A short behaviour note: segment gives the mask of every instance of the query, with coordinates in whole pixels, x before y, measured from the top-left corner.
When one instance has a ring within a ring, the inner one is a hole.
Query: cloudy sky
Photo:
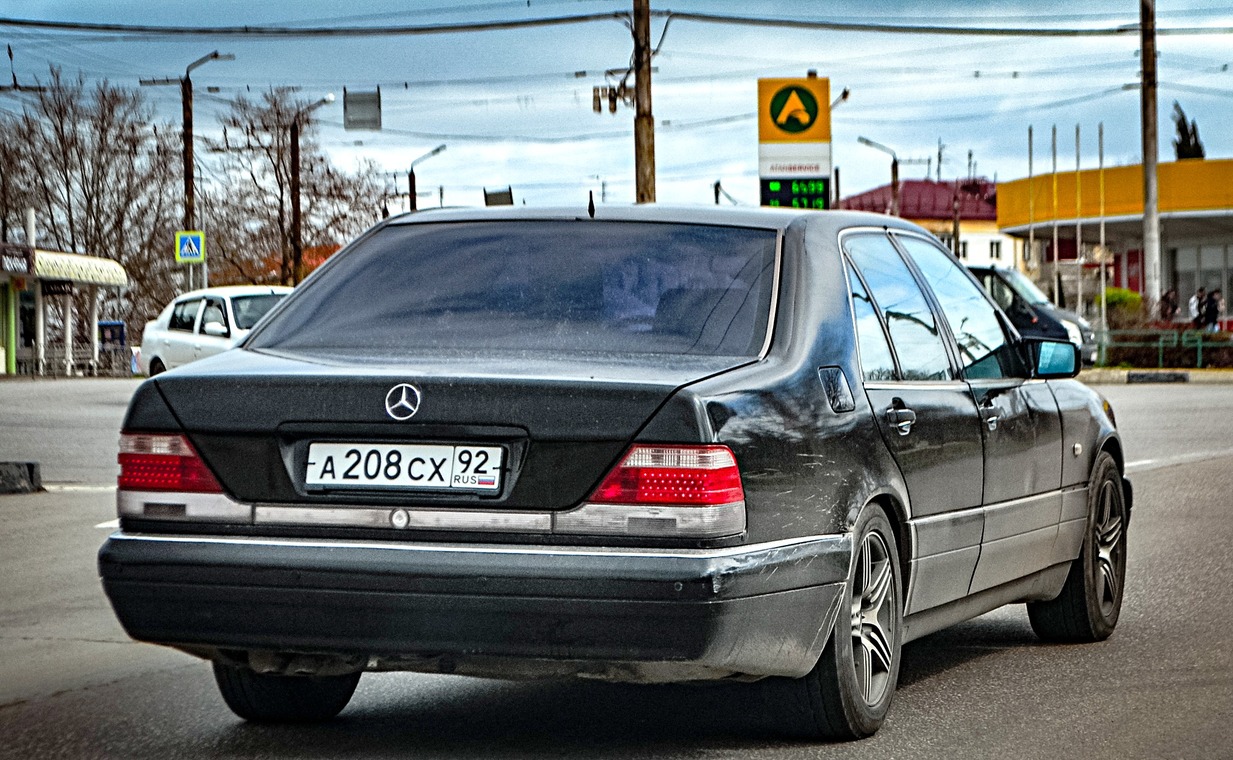
[[[605,84],[605,71],[629,66],[632,45],[628,29],[616,19],[542,28],[409,36],[278,38],[206,33],[182,36],[153,33],[53,31],[4,23],[16,19],[180,27],[265,26],[306,28],[415,26],[629,12],[631,0],[351,0],[300,0],[289,2],[142,0],[10,0],[0,11],[0,34],[13,51],[15,76],[24,85],[46,77],[49,66],[135,88],[140,78],[180,76],[187,64],[217,48],[237,60],[212,62],[194,72],[197,132],[214,130],[229,98],[278,86],[295,86],[306,100],[336,92],[338,101],[318,111],[317,139],[341,166],[368,158],[398,177],[404,193],[408,162],[444,142],[446,151],[416,167],[421,191],[444,185],[446,204],[481,204],[483,188],[513,187],[516,201],[537,205],[584,202],[589,189],[615,203],[634,199],[632,109],[593,114],[592,87]],[[812,68],[852,96],[833,113],[833,154],[845,196],[889,181],[889,157],[857,142],[861,135],[893,148],[904,162],[903,177],[936,176],[940,142],[943,179],[975,173],[1004,180],[1027,175],[1027,130],[1035,127],[1035,171],[1049,170],[1050,129],[1057,125],[1061,169],[1075,166],[1075,127],[1080,124],[1082,164],[1097,165],[1097,124],[1104,123],[1107,165],[1139,162],[1138,34],[1060,38],[861,33],[705,23],[655,18],[651,36],[662,43],[653,76],[659,201],[708,203],[716,180],[740,203],[757,203],[756,79],[803,75]],[[692,0],[652,0],[654,10],[784,19],[965,27],[1103,29],[1138,24],[1138,2],[1089,0],[975,3],[950,0],[867,3]],[[1161,159],[1172,160],[1172,104],[1176,99],[1197,123],[1209,157],[1233,157],[1233,34],[1163,35],[1159,38]],[[1157,0],[1159,28],[1233,28],[1233,0]],[[383,98],[383,132],[345,131],[341,91],[379,88]],[[145,87],[159,119],[179,122],[179,90],[174,87]],[[0,93],[0,111],[19,111],[28,95]]]

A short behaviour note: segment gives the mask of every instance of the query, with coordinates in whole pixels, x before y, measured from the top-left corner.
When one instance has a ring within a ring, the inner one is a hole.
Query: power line
[[[609,12],[515,20],[391,26],[329,26],[307,27],[283,26],[170,26],[54,21],[30,19],[0,18],[0,26],[71,32],[103,32],[174,37],[193,36],[266,37],[297,38],[401,36],[490,31],[582,24],[613,20],[628,23],[629,13]],[[1102,28],[1026,27],[985,27],[812,20],[729,15],[661,10],[651,12],[651,17],[702,23],[847,32],[957,36],[1036,37],[1089,37],[1134,36],[1140,31],[1137,22]],[[1233,26],[1212,27],[1191,26],[1155,29],[1158,36],[1196,36],[1233,34]]]
[[[665,11],[656,11],[651,15],[703,23],[788,28],[792,29],[895,34],[912,34],[957,36],[1040,37],[1088,37],[1137,36],[1140,30],[1137,23],[1101,28],[982,27],[823,21]],[[1233,34],[1233,27],[1183,27],[1161,28],[1157,27],[1156,35],[1216,35]]]
[[[261,37],[298,38],[402,36],[491,31],[583,24],[601,21],[624,20],[628,14],[616,12],[599,13],[517,20],[374,27],[354,26],[319,27],[259,26],[231,26],[207,27],[168,26],[52,21],[28,19],[0,18],[0,26],[6,26],[67,32],[108,32],[172,37],[194,36]]]

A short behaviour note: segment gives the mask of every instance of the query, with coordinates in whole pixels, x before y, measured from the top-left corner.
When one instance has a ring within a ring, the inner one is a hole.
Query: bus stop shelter
[[[128,285],[127,273],[119,263],[110,259],[80,254],[46,250],[11,244],[0,244],[0,352],[0,364],[5,374],[96,374],[99,365],[100,345],[98,328],[100,291],[104,289],[124,290]],[[83,318],[88,320],[90,340],[79,348],[75,344],[76,323]],[[62,319],[56,329],[49,329],[48,306],[52,299],[59,299]],[[82,292],[86,293],[86,314],[78,316],[74,296]],[[31,318],[23,320],[23,310]]]

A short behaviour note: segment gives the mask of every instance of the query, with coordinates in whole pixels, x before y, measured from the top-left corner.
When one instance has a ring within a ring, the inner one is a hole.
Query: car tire
[[[167,370],[166,369],[162,361],[156,358],[151,361],[149,368],[149,377],[153,377]]]
[[[358,683],[361,673],[320,677],[261,674],[250,669],[215,662],[213,666],[216,683],[225,702],[237,716],[252,722],[317,722],[333,718],[346,707]]]
[[[1036,634],[1045,641],[1078,643],[1101,641],[1111,635],[1119,619],[1125,578],[1128,513],[1121,475],[1113,458],[1106,452],[1100,452],[1094,465],[1088,492],[1088,526],[1080,555],[1072,564],[1061,594],[1053,600],[1026,604],[1030,622]]]
[[[772,716],[792,734],[801,738],[845,741],[869,737],[879,729],[889,712],[897,682],[901,655],[902,623],[902,578],[898,550],[891,524],[881,506],[869,504],[851,530],[856,544],[855,560],[846,581],[838,617],[824,651],[812,670],[800,679],[774,678],[764,681]]]

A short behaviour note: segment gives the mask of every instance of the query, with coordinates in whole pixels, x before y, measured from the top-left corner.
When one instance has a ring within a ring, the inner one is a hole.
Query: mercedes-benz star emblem
[[[391,387],[385,398],[385,408],[388,414],[394,419],[400,421],[406,420],[415,415],[420,405],[421,397],[419,389],[410,384],[402,383]]]

